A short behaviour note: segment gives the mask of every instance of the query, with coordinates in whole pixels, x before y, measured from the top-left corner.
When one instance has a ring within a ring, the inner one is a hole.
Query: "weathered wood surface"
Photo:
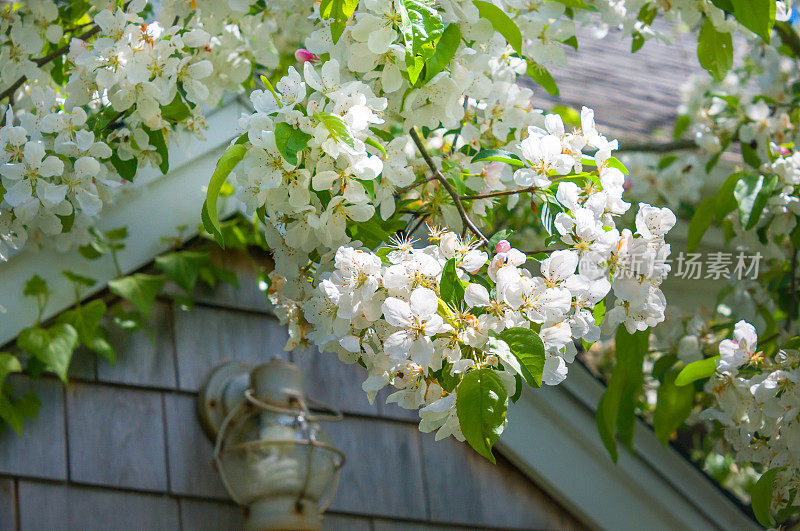
[[[419,433],[413,416],[393,405],[369,404],[360,388],[365,372],[357,365],[343,365],[334,355],[308,351],[283,352],[287,332],[252,294],[240,295],[226,287],[215,306],[215,295],[209,291],[191,313],[161,302],[153,313],[156,329],[154,343],[145,335],[113,337],[120,362],[115,366],[86,356],[66,391],[55,378],[45,377],[35,382],[18,376],[10,379],[17,390],[35,389],[44,402],[38,419],[27,423],[22,438],[7,431],[0,435],[0,530],[95,530],[230,530],[241,528],[242,514],[229,500],[211,463],[212,444],[203,435],[195,415],[195,393],[207,370],[221,361],[236,359],[258,364],[276,355],[297,362],[306,373],[308,394],[345,411],[345,420],[328,426],[331,440],[349,457],[324,528],[330,530],[428,530],[497,527],[514,529],[579,527],[578,522],[538,487],[502,459],[496,467],[452,442],[433,443],[433,435]],[[237,261],[241,278],[256,278],[249,260]],[[253,286],[243,282],[242,293]]]
[[[550,97],[542,88],[528,80],[526,84],[534,89],[534,103],[545,108],[554,103],[561,103],[579,109],[584,105],[594,109],[597,123],[609,134],[623,139],[639,141],[671,127],[677,114],[682,85],[693,75],[703,73],[696,56],[696,41],[684,34],[670,45],[652,38],[635,54],[630,53],[630,40],[621,38],[619,32],[611,32],[605,39],[595,40],[585,31],[579,31],[579,51],[568,48],[568,66],[550,69],[561,91],[558,98]]]

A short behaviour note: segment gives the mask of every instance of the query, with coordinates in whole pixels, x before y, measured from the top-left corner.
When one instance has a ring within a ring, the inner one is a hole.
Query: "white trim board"
[[[508,426],[498,443],[500,451],[558,500],[584,518],[590,525],[613,530],[710,529],[741,530],[761,528],[702,473],[675,450],[661,445],[650,428],[637,419],[633,455],[620,444],[618,464],[613,463],[601,441],[596,428],[594,413],[604,387],[578,362],[571,364],[568,378],[559,386],[525,391],[518,402],[509,408]]]
[[[240,114],[249,111],[238,99],[233,101],[207,115],[208,127],[205,141],[194,139],[186,143],[171,146],[170,171],[162,177],[156,168],[144,168],[136,177],[148,183],[125,195],[104,211],[96,226],[102,231],[125,226],[129,229],[125,249],[118,253],[119,262],[123,273],[137,270],[170,247],[162,241],[162,236],[177,235],[176,227],[184,225],[188,228],[183,235],[187,239],[197,234],[202,204],[205,198],[205,190],[217,161],[235,135]],[[99,291],[116,276],[111,258],[105,257],[91,261],[84,258],[75,250],[63,253],[51,248],[38,249],[31,245],[11,257],[8,262],[0,264],[0,304],[8,310],[0,316],[0,345],[6,344],[34,322],[36,317],[36,305],[32,299],[23,295],[23,284],[36,273],[45,279],[53,292],[44,315],[46,319],[61,312],[74,304],[73,291],[61,271],[70,270],[97,280],[97,284],[83,295],[89,296]],[[232,212],[230,208],[220,213],[224,215]]]

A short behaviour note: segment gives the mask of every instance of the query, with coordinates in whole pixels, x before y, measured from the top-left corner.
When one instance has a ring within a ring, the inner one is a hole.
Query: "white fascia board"
[[[170,146],[170,171],[162,177],[156,168],[146,168],[139,171],[137,178],[147,184],[121,195],[115,204],[107,206],[97,223],[98,230],[108,230],[125,226],[128,230],[125,249],[118,254],[121,270],[126,273],[138,269],[169,248],[170,244],[161,240],[165,236],[177,236],[177,226],[187,226],[181,237],[187,239],[196,235],[206,188],[217,161],[237,132],[237,122],[242,112],[250,111],[240,100],[233,100],[207,115],[208,126],[204,141],[195,138]],[[0,316],[0,346],[17,336],[20,331],[32,325],[36,318],[36,306],[33,299],[23,296],[24,283],[36,273],[45,279],[52,292],[44,317],[45,319],[57,314],[74,304],[73,290],[61,271],[68,270],[95,279],[97,284],[83,295],[88,296],[104,288],[108,281],[116,277],[111,257],[106,256],[90,261],[84,258],[75,250],[64,253],[50,247],[38,249],[31,244],[0,265],[0,304],[8,310]],[[227,209],[223,207],[221,215],[231,213],[229,204]]]
[[[624,530],[661,529],[720,529],[753,530],[761,528],[700,471],[672,448],[661,445],[652,431],[641,421],[637,420],[633,454],[619,444],[619,461],[614,465],[602,443],[595,425],[595,409],[605,387],[577,362],[571,366],[567,380],[559,386],[526,390],[519,401],[509,409],[509,423],[498,444],[499,450],[563,504],[573,510],[589,524],[603,529]]]

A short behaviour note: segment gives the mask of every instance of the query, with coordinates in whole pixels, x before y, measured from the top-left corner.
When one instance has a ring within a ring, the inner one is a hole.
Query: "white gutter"
[[[605,387],[577,362],[571,365],[568,378],[559,386],[527,390],[518,402],[509,408],[509,423],[498,444],[500,451],[557,499],[592,526],[619,531],[630,530],[695,529],[753,530],[761,528],[700,471],[675,450],[661,445],[650,428],[637,419],[633,455],[620,445],[618,465],[613,463],[601,441],[596,428],[594,412]]]

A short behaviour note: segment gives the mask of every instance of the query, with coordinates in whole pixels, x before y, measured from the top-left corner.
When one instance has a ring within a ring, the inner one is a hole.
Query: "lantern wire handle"
[[[325,444],[321,444],[309,430],[308,422],[314,420],[338,421],[344,419],[341,411],[315,400],[292,396],[291,400],[296,402],[300,407],[300,416],[297,409],[283,407],[273,403],[264,402],[256,397],[252,389],[248,388],[244,393],[246,400],[241,402],[229,412],[220,425],[217,435],[213,452],[213,457],[223,485],[237,504],[245,504],[237,498],[227,479],[221,460],[221,453],[223,437],[228,426],[239,413],[247,406],[247,402],[264,409],[297,416],[304,434],[311,448],[309,452],[309,465],[303,487],[297,499],[297,503],[300,503],[311,480],[311,462],[316,446],[324,446],[335,451],[339,458],[335,463],[335,475],[327,492],[335,492],[340,476],[345,457],[338,449],[331,448]],[[334,498],[330,495],[326,501],[320,505],[319,512],[323,514]],[[316,409],[327,412],[320,414],[312,414],[307,403]]]
[[[307,420],[338,421],[343,419],[343,414],[338,410],[321,402],[311,399],[302,399],[293,395],[291,398],[301,404],[301,410],[306,416]],[[297,415],[298,409],[285,407],[272,403],[266,402],[256,397],[252,389],[247,389],[244,393],[247,400],[260,408],[291,415]],[[306,404],[310,404],[314,411],[321,411],[322,413],[313,412]]]
[[[213,452],[213,458],[218,472],[219,472],[223,485],[237,504],[244,505],[234,493],[236,492],[230,485],[220,458],[223,437],[228,426],[239,412],[245,407],[246,402],[242,401],[236,407],[231,410],[220,425],[217,435]]]

